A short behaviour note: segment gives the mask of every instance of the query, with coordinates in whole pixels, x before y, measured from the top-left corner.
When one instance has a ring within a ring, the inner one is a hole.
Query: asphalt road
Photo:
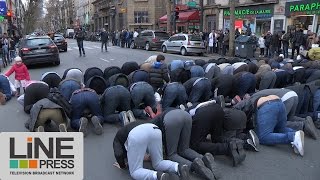
[[[310,138],[305,138],[305,153],[304,157],[297,156],[293,153],[293,149],[289,145],[267,146],[262,146],[259,152],[247,152],[247,156],[243,164],[237,167],[232,167],[232,162],[228,157],[222,156],[215,157],[220,168],[223,180],[233,180],[237,179],[242,180],[271,180],[320,180],[320,141],[311,140]],[[136,61],[140,64],[151,55],[158,54],[161,52],[154,51],[148,52],[144,50],[135,49],[135,50],[116,47],[109,47],[109,52],[101,52],[99,43],[91,42],[84,42],[86,53],[86,57],[78,58],[78,52],[75,40],[68,40],[69,44],[68,52],[63,52],[60,54],[61,60],[60,66],[35,66],[30,69],[31,78],[38,80],[42,74],[48,71],[54,71],[62,75],[65,69],[72,67],[79,68],[84,71],[87,68],[95,66],[103,69],[112,65],[120,66],[127,61]],[[100,180],[104,179],[108,180],[113,179],[121,180],[130,179],[128,171],[118,169],[112,166],[115,161],[113,153],[112,142],[119,125],[104,124],[104,134],[100,136],[95,135],[92,131],[85,139],[84,146],[84,176],[86,180]],[[0,132],[14,132],[27,131],[24,127],[24,122],[29,118],[23,111],[22,107],[17,102],[15,97],[4,106],[0,106]],[[175,54],[165,54],[166,59],[169,61],[176,59],[197,59],[197,56],[189,56],[185,57]],[[202,59],[209,59],[208,56]]]

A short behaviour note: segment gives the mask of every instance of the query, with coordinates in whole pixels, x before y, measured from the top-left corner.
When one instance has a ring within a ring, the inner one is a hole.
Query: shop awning
[[[179,12],[179,17],[178,21],[185,21],[200,20],[199,11],[189,11],[187,12]],[[159,22],[163,22],[167,21],[167,15],[162,16],[159,20],[161,21]]]

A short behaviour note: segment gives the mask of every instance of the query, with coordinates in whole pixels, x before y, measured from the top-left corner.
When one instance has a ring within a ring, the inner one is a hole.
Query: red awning
[[[190,11],[186,12],[179,12],[179,17],[178,21],[187,21],[196,20],[200,20],[199,11]],[[163,16],[159,19],[161,22],[167,21],[167,15],[165,15]]]

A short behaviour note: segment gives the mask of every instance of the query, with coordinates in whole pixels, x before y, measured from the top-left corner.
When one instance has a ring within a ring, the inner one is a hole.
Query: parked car
[[[23,62],[27,65],[37,64],[48,63],[52,63],[55,65],[59,65],[60,63],[59,50],[55,43],[53,41],[49,36],[28,36],[25,38],[23,38],[19,44],[19,55],[22,59]]]
[[[138,47],[143,48],[148,51],[152,50],[154,48],[160,49],[163,42],[169,39],[169,34],[163,31],[145,30],[146,31],[142,31],[138,36],[138,37],[133,38],[133,39],[130,44],[130,48],[132,48],[133,49]]]
[[[168,51],[176,52],[180,52],[183,56],[187,55],[189,53],[195,53],[200,55],[201,57],[205,51],[205,47],[201,37],[197,35],[187,34],[177,34],[172,36],[162,44],[162,52],[166,53]]]
[[[67,51],[67,47],[68,47],[66,39],[62,36],[64,35],[59,34],[55,34],[54,36],[54,40],[53,40],[56,45],[60,51],[61,50],[62,50],[66,52]]]

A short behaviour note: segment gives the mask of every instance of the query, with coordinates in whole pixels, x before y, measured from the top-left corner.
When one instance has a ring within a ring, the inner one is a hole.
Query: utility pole
[[[229,37],[229,56],[232,57],[233,57],[235,52],[234,48],[235,36],[235,11],[236,1],[238,0],[229,0],[230,10],[230,20]]]
[[[170,33],[172,32],[171,27],[171,16],[172,18],[171,13],[171,0],[166,0],[166,4],[167,18],[167,32]]]
[[[200,5],[200,23],[199,32],[203,32],[203,26],[204,22],[203,15],[204,10],[204,6],[203,2],[204,4],[203,0],[201,0],[199,1]]]

